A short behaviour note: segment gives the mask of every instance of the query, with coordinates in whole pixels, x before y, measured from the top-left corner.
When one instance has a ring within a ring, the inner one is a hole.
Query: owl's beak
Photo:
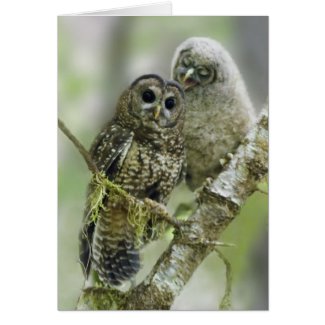
[[[195,72],[195,68],[192,68],[188,69],[182,78],[181,84],[182,82],[185,91],[195,86],[199,83],[199,79],[197,77]]]
[[[194,68],[189,68],[191,69],[187,70],[186,74],[184,76],[183,81],[185,84],[186,80],[187,80],[192,76],[195,71]]]
[[[161,105],[158,104],[154,109],[153,114],[155,122],[156,121],[158,120],[160,113],[161,109]]]

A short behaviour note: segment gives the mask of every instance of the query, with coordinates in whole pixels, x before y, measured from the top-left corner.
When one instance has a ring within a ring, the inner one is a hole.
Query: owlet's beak
[[[186,74],[184,76],[183,81],[185,84],[186,80],[187,80],[192,76],[195,71],[194,68],[189,68],[191,69],[187,70]]]
[[[153,112],[153,116],[155,121],[157,121],[159,117],[161,109],[161,105],[159,104],[154,108]]]
[[[200,83],[200,81],[196,73],[196,71],[194,67],[187,69],[183,67],[180,67],[178,73],[178,79],[183,86],[185,91],[195,86]]]

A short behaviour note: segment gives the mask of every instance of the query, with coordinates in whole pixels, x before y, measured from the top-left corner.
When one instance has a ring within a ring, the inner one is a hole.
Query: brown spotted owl
[[[226,49],[218,42],[210,38],[198,37],[192,37],[181,43],[175,51],[172,63],[172,78],[183,85],[185,92],[185,101],[186,111],[184,131],[187,159],[187,171],[186,180],[191,190],[201,186],[207,177],[215,177],[220,171],[222,166],[220,160],[224,158],[226,154],[235,150],[255,121],[255,111],[246,90],[245,84],[235,63]]]
[[[125,191],[139,199],[150,198],[160,203],[166,203],[172,190],[182,177],[185,158],[182,132],[184,121],[184,94],[180,85],[173,81],[166,81],[157,75],[151,74],[142,76],[135,80],[127,90],[123,92],[118,102],[115,116],[103,129],[96,138],[90,149],[91,155],[99,170],[105,172],[108,179],[121,186]],[[99,216],[96,222],[89,220],[89,207],[86,208],[83,224],[80,234],[80,259],[87,279],[91,269],[96,271],[101,281],[106,285],[118,285],[125,281],[133,278],[140,268],[139,250],[135,245],[135,233],[127,218],[128,212],[124,207],[110,201],[109,195],[101,203],[106,207],[100,211]]]

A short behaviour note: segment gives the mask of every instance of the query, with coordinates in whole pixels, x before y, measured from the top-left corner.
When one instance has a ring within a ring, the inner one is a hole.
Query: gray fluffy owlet
[[[172,190],[181,177],[184,159],[184,141],[182,135],[184,119],[184,96],[182,88],[177,82],[167,81],[156,75],[144,75],[135,80],[127,90],[123,92],[118,102],[116,113],[112,121],[106,125],[96,138],[90,150],[91,156],[100,171],[104,171],[109,180],[120,186],[126,191],[139,199],[150,198],[160,203],[165,203]],[[89,220],[89,205],[86,209],[83,225],[80,235],[80,259],[87,279],[91,268],[97,271],[99,278],[104,284],[119,285],[122,281],[130,279],[137,273],[140,267],[139,252],[135,245],[135,235],[134,230],[127,220],[128,211],[126,207],[111,202],[109,195],[102,202],[106,209],[101,209],[96,223]]]
[[[245,87],[244,82],[236,65],[227,51],[215,39],[194,37],[186,40],[176,49],[172,63],[172,78],[183,85],[185,92],[185,101],[186,111],[184,131],[187,161],[187,172],[186,179],[187,183],[192,190],[200,186],[207,177],[215,177],[220,171],[221,165],[219,160],[236,148],[254,122],[255,118],[255,113]]]

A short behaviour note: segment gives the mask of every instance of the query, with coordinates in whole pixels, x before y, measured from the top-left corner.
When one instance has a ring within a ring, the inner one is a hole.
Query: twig
[[[232,281],[232,269],[231,264],[225,256],[220,250],[216,249],[215,250],[216,252],[220,258],[224,263],[226,267],[226,281],[225,292],[223,297],[219,305],[219,309],[222,310],[230,310],[231,308],[231,301]]]
[[[61,130],[72,142],[78,150],[83,157],[87,165],[89,170],[94,174],[100,173],[97,167],[91,158],[90,154],[89,153],[79,141],[70,131],[60,119],[58,119],[58,125]]]
[[[256,191],[257,191],[265,195],[268,195],[269,194],[268,191],[263,190],[258,187],[256,187]]]

